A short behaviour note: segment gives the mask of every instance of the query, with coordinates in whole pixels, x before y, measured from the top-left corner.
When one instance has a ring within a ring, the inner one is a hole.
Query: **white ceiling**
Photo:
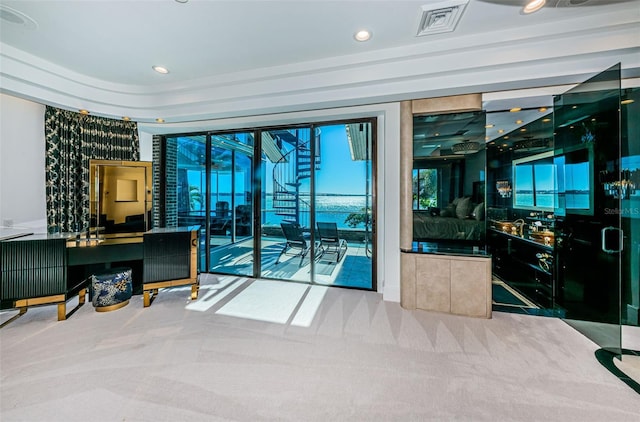
[[[562,0],[553,0],[554,5],[531,15],[521,15],[517,0],[470,0],[455,31],[416,38],[422,5],[440,5],[441,1],[392,1],[358,0],[328,1],[220,1],[191,0],[184,4],[171,0],[112,1],[100,0],[0,1],[0,5],[34,20],[35,25],[22,25],[0,19],[0,91],[60,107],[73,109],[86,108],[95,114],[116,117],[127,115],[141,122],[152,122],[157,116],[173,122],[372,103],[411,98],[524,87],[532,84],[571,83],[582,75],[602,69],[620,60],[630,73],[640,69],[638,30],[640,22],[640,1]],[[354,41],[353,34],[363,27],[373,32],[373,38],[364,44]],[[150,68],[159,64],[171,70],[168,75],[159,75]]]

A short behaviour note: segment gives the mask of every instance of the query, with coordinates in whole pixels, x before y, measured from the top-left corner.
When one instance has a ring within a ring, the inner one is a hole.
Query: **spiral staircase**
[[[315,137],[316,146],[314,158],[311,154],[311,139],[305,139],[302,135],[309,135],[309,130],[292,130],[273,130],[269,132],[285,153],[274,165],[273,172],[273,208],[276,214],[283,217],[283,221],[296,223],[303,227],[308,227],[310,223],[310,196],[308,191],[301,191],[302,181],[311,177],[312,167],[317,171],[321,168],[321,162],[319,146],[319,132]]]

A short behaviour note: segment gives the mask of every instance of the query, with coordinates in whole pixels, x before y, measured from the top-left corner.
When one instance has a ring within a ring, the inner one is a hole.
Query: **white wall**
[[[149,133],[143,132],[139,130],[140,154],[140,161],[147,161],[152,162],[153,141],[152,137],[153,135]]]
[[[45,178],[45,151],[44,120],[45,106],[0,93],[0,227],[32,228],[38,231],[46,231]]]
[[[45,106],[41,104],[0,93],[0,227],[28,228],[38,232],[46,232],[45,158],[45,149],[44,122]],[[152,161],[152,134],[140,132],[140,145],[141,161]]]

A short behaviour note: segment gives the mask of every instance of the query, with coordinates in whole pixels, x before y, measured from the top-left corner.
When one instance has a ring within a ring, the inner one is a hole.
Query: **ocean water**
[[[362,213],[367,203],[365,195],[316,195],[316,221],[327,222],[335,222],[339,228],[349,229],[350,227],[345,222],[346,218],[352,213]],[[273,207],[273,199],[272,195],[266,195],[266,200],[262,210],[262,214],[263,223],[267,225],[274,225],[278,226],[287,216],[277,215]],[[211,199],[213,205],[218,201],[225,201],[231,204],[231,195],[222,193]],[[235,200],[235,205],[240,205],[248,203],[244,195],[237,194]],[[309,220],[308,213],[302,213],[302,224],[306,226]],[[354,229],[364,229],[364,224],[360,224]],[[371,196],[369,196],[369,208],[371,208]],[[308,202],[308,195],[304,200]]]
[[[327,222],[335,222],[339,228],[350,228],[345,222],[346,218],[352,213],[358,213],[362,212],[366,204],[366,195],[338,195],[334,196],[322,195],[316,195],[316,221]],[[282,220],[286,217],[277,215],[273,207],[272,195],[267,195],[266,202],[266,206],[263,210],[264,214],[264,223],[270,225],[279,225]],[[364,229],[364,224],[361,224],[355,228]],[[370,196],[369,201],[372,201]]]
[[[554,208],[554,194],[545,193],[543,194],[537,194],[537,206],[547,208]],[[516,205],[523,206],[533,206],[533,194],[527,193],[522,193],[516,192]]]
[[[564,200],[566,203],[565,207],[568,209],[589,209],[590,196],[589,192],[577,192],[573,193],[564,193]],[[545,193],[543,194],[538,194],[536,198],[538,207],[550,208],[554,208],[555,204],[555,195],[552,193]],[[522,206],[533,206],[533,194],[516,193],[517,205]]]

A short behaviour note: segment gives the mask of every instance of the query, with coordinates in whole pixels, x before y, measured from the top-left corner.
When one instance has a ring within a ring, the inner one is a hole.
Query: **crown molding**
[[[67,109],[88,109],[95,115],[118,118],[127,115],[140,122],[150,122],[159,116],[170,122],[178,122],[358,105],[412,99],[579,82],[581,76],[597,72],[620,61],[624,70],[635,74],[640,67],[640,40],[637,35],[639,20],[637,14],[618,12],[574,19],[566,25],[544,24],[508,31],[496,31],[473,36],[444,38],[439,42],[419,44],[327,59],[233,73],[180,82],[146,85],[126,85],[99,80],[59,66],[4,44],[0,43],[0,92]]]

